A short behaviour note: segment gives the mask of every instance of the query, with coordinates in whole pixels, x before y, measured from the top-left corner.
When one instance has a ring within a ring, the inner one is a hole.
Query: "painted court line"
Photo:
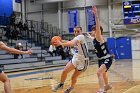
[[[137,85],[133,87],[128,89],[124,92],[122,93],[128,93],[132,90],[139,86],[140,89],[140,85]]]
[[[64,68],[56,68],[54,69],[42,70],[29,72],[22,73],[16,74],[8,75],[9,78],[13,78],[17,77],[30,75],[35,74],[48,72],[54,72],[52,71],[62,70]]]

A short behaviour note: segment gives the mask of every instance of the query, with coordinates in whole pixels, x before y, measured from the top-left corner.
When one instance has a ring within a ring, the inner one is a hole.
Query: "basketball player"
[[[0,81],[4,83],[4,89],[5,93],[12,93],[10,83],[10,81],[6,74],[0,69]],[[3,50],[7,51],[11,53],[20,54],[31,54],[32,52],[32,50],[25,51],[21,51],[13,48],[11,48],[7,46],[2,42],[0,42],[0,49]]]
[[[60,83],[51,91],[55,92],[59,89],[63,88],[65,80],[66,80],[67,76],[67,75],[70,71],[75,70],[71,78],[72,82],[71,81],[71,86],[64,91],[64,93],[70,93],[77,81],[78,76],[84,71],[87,69],[89,62],[88,55],[88,51],[86,41],[84,35],[82,35],[82,28],[80,27],[75,27],[74,30],[74,34],[75,36],[73,40],[65,42],[66,43],[63,43],[59,41],[56,42],[56,44],[64,46],[74,46],[74,54],[72,59],[68,62],[63,71],[61,76],[61,80]]]
[[[98,62],[99,68],[97,72],[98,79],[99,83],[99,87],[100,87],[98,92],[96,93],[104,93],[108,90],[112,88],[108,83],[108,80],[107,71],[110,67],[112,63],[112,58],[109,53],[107,47],[106,43],[102,35],[103,29],[100,25],[99,19],[97,13],[97,8],[94,6],[92,10],[93,13],[95,17],[96,22],[96,26],[94,26],[92,27],[92,31],[91,36],[88,32],[88,37],[92,39],[93,39],[93,43],[94,45],[96,54],[98,58]]]

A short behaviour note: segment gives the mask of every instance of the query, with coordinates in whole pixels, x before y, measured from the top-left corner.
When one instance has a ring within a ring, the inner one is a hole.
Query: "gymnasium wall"
[[[85,11],[84,12],[85,1],[83,0],[76,0],[74,1],[65,2],[61,5],[63,5],[62,12],[62,30],[69,32],[68,31],[68,15],[67,11],[72,8],[77,9],[78,9],[79,13],[79,25],[83,27],[83,31],[86,32],[86,28]],[[104,27],[104,31],[108,31],[108,13],[107,0],[101,1],[103,0],[86,0],[86,6],[90,6],[94,5],[94,2],[97,6],[98,7],[99,5],[99,15],[101,19],[101,23],[103,24],[100,24]],[[49,3],[47,4],[43,4],[44,10],[45,10],[43,18],[45,19],[43,20],[49,23],[54,25],[52,26],[57,26],[57,27],[59,26],[58,17],[58,13],[57,11],[58,7],[58,3]],[[31,3],[29,2],[31,1],[27,0],[27,7],[28,15],[28,19],[31,20],[41,21],[41,15],[42,5],[38,3]]]
[[[137,38],[133,38],[132,41],[132,59],[137,59],[135,60],[140,59],[140,37],[135,37]]]
[[[26,7],[27,15],[27,19],[30,20],[41,21],[41,12],[42,6],[39,4],[30,3],[30,0],[26,0]]]
[[[3,25],[4,26],[9,24],[10,22],[9,17],[12,13],[13,11],[13,7],[12,0],[0,0],[0,25]]]
[[[21,12],[21,8],[20,3],[16,3],[15,0],[12,0],[13,6],[13,11],[17,12]],[[5,0],[5,1],[6,1],[7,0]]]
[[[58,15],[57,10],[58,6],[57,3],[43,4],[43,6],[40,4],[32,3],[31,4],[29,0],[27,0],[27,10],[28,14],[27,15],[27,19],[30,20],[41,21],[42,19],[42,7],[44,9],[43,16],[44,21],[50,23],[48,24],[53,24],[53,26],[57,26],[58,28]]]
[[[48,22],[48,23],[53,25],[54,26],[58,27],[59,26],[59,22],[58,17],[59,19],[58,14],[58,9],[57,11],[58,7],[58,3],[51,3],[49,4],[44,4],[44,6],[43,6],[45,11],[44,14],[44,21]]]
[[[108,31],[108,10],[107,6],[100,6],[98,7],[97,5],[99,12],[99,16],[101,23],[102,27],[103,25],[104,31]],[[83,31],[86,32],[87,30],[86,18],[85,11],[83,8],[79,8],[81,9],[78,9],[79,17],[79,25],[83,27]],[[68,25],[68,20],[67,22],[68,18],[67,15],[68,17],[67,11],[66,9],[63,13],[63,30],[66,31],[67,31],[68,28],[66,28],[67,26],[65,25]]]
[[[15,0],[0,0],[0,15],[3,16],[4,16],[5,13],[6,16],[10,16],[13,11],[17,12],[21,12],[21,8],[19,3],[15,3]]]
[[[99,13],[99,17],[101,22],[101,24],[106,32],[109,31],[108,28],[108,18],[109,14],[108,13],[108,9],[107,0],[86,0],[86,3],[85,1],[85,0],[76,0],[72,1],[64,2],[62,5],[62,30],[68,32],[68,13],[67,13],[69,9],[78,9],[79,13],[79,25],[83,27],[83,31],[86,32],[86,27],[87,29],[86,23],[85,16],[84,5],[85,7],[85,3],[88,8],[88,6],[97,5]],[[59,26],[58,17],[58,13],[57,11],[58,7],[58,3],[50,3],[46,4],[43,4],[44,10],[45,8],[44,17],[43,15],[44,21],[45,21],[53,25],[58,27]],[[28,15],[28,19],[32,20],[41,21],[41,15],[42,5],[38,3],[30,3],[29,0],[27,0],[27,11],[29,12]],[[122,4],[120,3],[114,3],[113,5],[112,3],[112,8],[111,15],[113,22],[112,20],[112,24],[123,24],[123,13]],[[132,47],[132,58],[139,58],[140,54],[139,53],[140,50],[134,50],[133,45]],[[122,36],[120,32],[119,34],[115,34],[116,37],[120,36],[118,35]],[[137,51],[138,55],[137,57],[134,57],[134,55]],[[140,46],[137,42],[136,45],[137,43],[139,48]],[[133,43],[133,38],[132,41],[132,46],[134,42]],[[106,37],[107,39],[107,36]]]
[[[123,13],[122,4],[116,4],[111,7],[113,7],[112,12],[112,17],[113,23],[118,24],[122,24],[124,22],[120,19],[123,18]]]
[[[12,0],[0,0],[0,16],[10,16],[13,10],[13,7]]]
[[[63,2],[63,7],[65,8],[69,8],[82,7],[88,6],[101,5],[107,5],[108,4],[108,0],[72,0],[74,1]]]

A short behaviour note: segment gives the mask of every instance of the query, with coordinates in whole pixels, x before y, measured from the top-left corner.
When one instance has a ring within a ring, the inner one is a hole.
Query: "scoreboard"
[[[124,24],[140,24],[140,1],[125,1],[127,2],[123,2],[123,8],[124,20]]]

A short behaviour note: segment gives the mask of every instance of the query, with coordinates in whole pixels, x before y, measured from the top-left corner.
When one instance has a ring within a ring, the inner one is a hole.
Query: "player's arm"
[[[96,32],[95,37],[97,40],[98,41],[102,43],[104,42],[104,40],[101,33],[100,27],[100,23],[99,18],[97,12],[97,8],[94,6],[92,10],[93,13],[95,17],[96,23],[96,30],[95,34]]]
[[[7,51],[11,53],[18,54],[31,54],[33,52],[31,50],[25,51],[21,51],[14,48],[11,48],[7,46],[2,42],[0,42],[0,49],[3,50]]]
[[[59,45],[66,46],[70,46],[70,47],[75,45],[80,41],[76,40],[70,40],[72,41],[68,41],[64,43],[65,42],[61,43],[63,42],[58,42],[61,44]]]
[[[60,42],[64,43],[68,42],[68,40],[63,40]]]
[[[87,37],[93,40],[95,38],[91,36],[90,33],[87,32]]]

